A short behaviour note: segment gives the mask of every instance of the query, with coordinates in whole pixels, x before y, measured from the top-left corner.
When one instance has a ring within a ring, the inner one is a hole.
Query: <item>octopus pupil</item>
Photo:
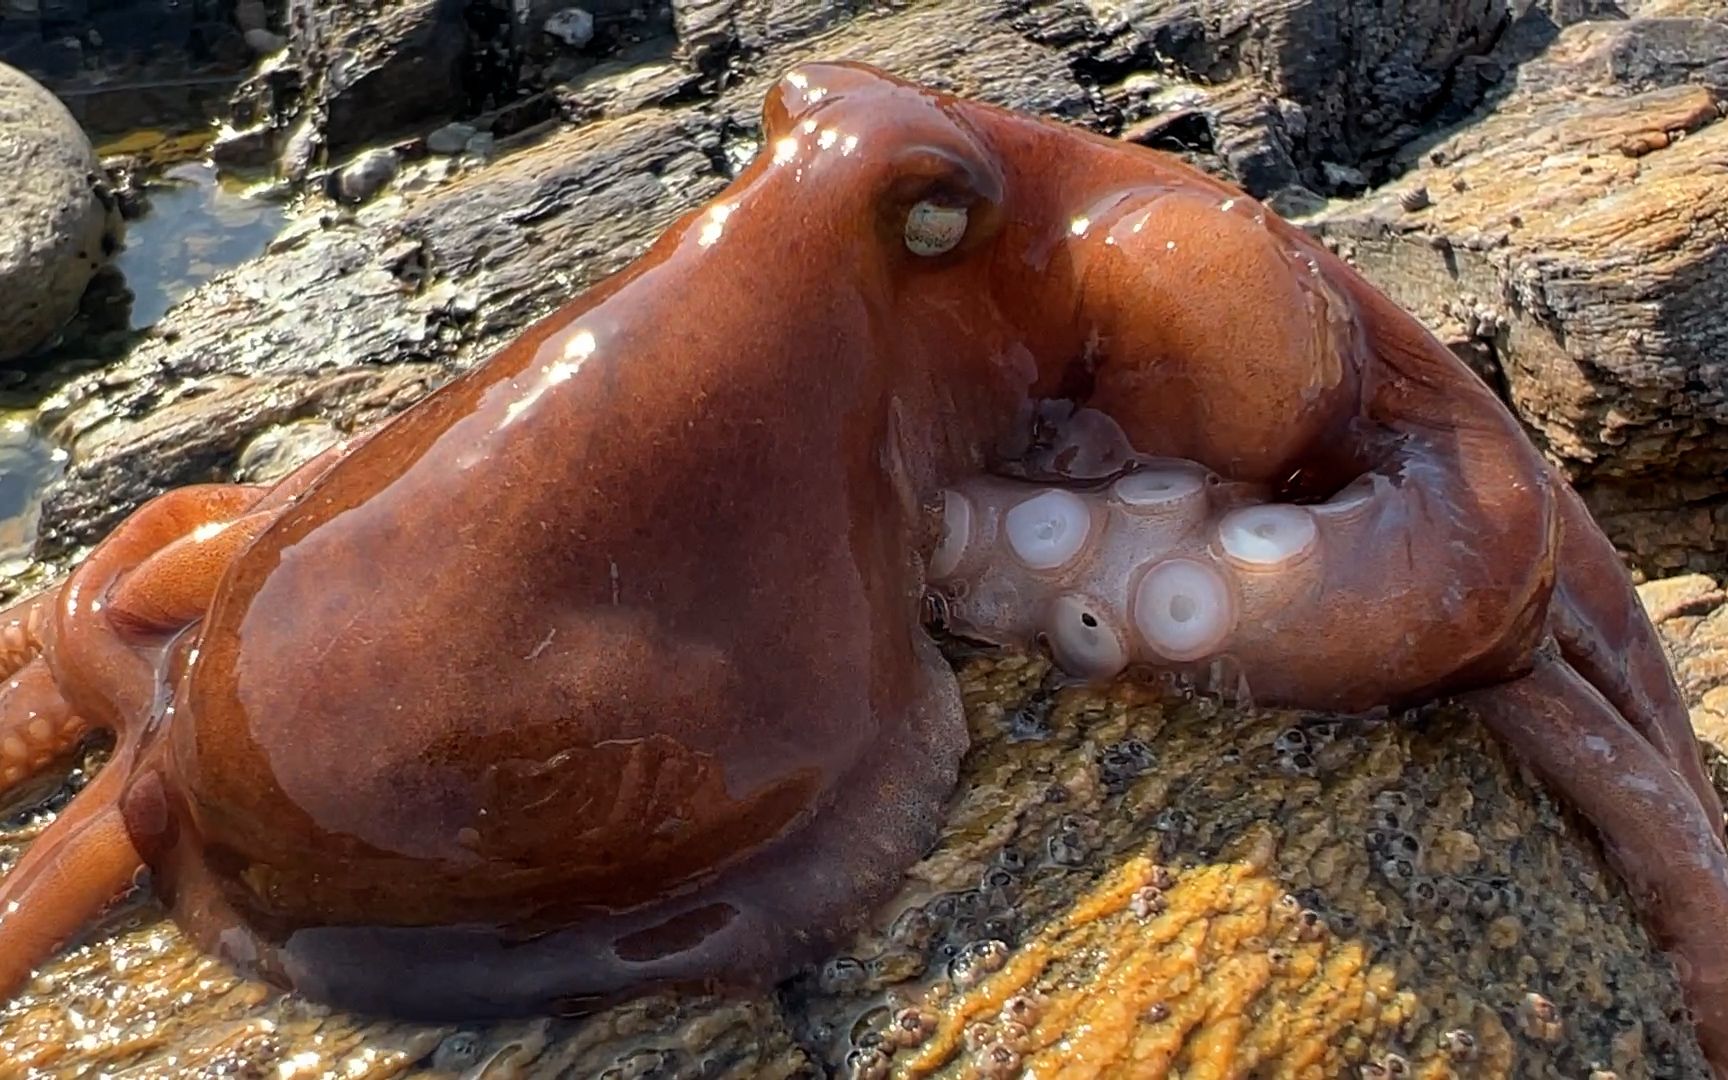
[[[1188,622],[1197,614],[1198,603],[1192,597],[1184,595],[1172,596],[1169,602],[1168,609],[1170,617],[1177,622]]]
[[[1098,625],[1098,621],[1091,613],[1083,613],[1081,616],[1081,621],[1083,625],[1089,628],[1096,628]]]

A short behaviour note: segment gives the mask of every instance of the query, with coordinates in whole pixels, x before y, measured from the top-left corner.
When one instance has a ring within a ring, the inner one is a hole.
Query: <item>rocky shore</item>
[[[673,217],[716,192],[753,153],[762,91],[794,61],[859,58],[936,85],[1174,151],[1241,184],[1325,238],[1479,369],[1574,480],[1639,575],[1704,735],[1728,741],[1728,307],[1728,18],[1714,0],[1458,0],[1405,7],[1252,0],[1216,4],[711,0],[690,3],[265,5],[197,9],[232,34],[188,67],[225,80],[216,161],[271,174],[293,209],[265,253],[206,282],[147,331],[76,372],[40,352],[13,362],[44,438],[70,455],[63,477],[45,492],[34,560],[0,580],[0,600],[51,577],[151,494],[190,481],[277,476],[342,434],[397,412],[506,342],[526,323],[637,255]],[[1586,831],[1525,779],[1470,719],[1444,706],[1374,724],[1120,686],[1102,694],[1052,690],[1039,661],[958,653],[975,743],[942,840],[865,934],[774,993],[747,1000],[650,999],[591,1018],[466,1028],[380,1024],[273,997],[191,950],[149,901],[129,902],[0,1013],[0,1075],[857,1076],[1060,1075],[1702,1077],[1674,979]],[[36,57],[62,26],[0,10],[0,55],[66,96],[98,79],[106,54],[86,40],[74,71]],[[6,866],[100,755],[95,746],[65,785],[0,822],[0,866]],[[59,281],[49,330],[77,341],[84,279]],[[0,100],[0,149],[20,130]]]

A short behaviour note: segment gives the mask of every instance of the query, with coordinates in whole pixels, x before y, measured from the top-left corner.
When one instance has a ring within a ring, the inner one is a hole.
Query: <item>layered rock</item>
[[[1405,175],[1369,196],[1316,215],[1311,224],[1388,293],[1429,322],[1497,384],[1552,457],[1565,467],[1616,544],[1648,576],[1721,567],[1728,552],[1728,494],[1720,480],[1728,466],[1728,321],[1720,303],[1728,278],[1728,22],[1698,17],[1574,24],[1518,72],[1516,83],[1482,118],[1409,148]]]

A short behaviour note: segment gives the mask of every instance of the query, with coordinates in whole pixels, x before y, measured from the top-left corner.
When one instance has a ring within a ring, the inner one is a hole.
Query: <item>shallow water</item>
[[[63,450],[52,446],[42,438],[29,414],[0,412],[0,577],[13,576],[24,568],[20,563],[26,563],[34,545],[41,492],[61,474],[68,454]]]
[[[281,229],[287,213],[279,201],[251,194],[246,181],[221,174],[205,161],[183,161],[167,166],[145,184],[149,202],[143,216],[127,223],[125,245],[111,265],[123,278],[130,302],[125,326],[140,332],[155,326],[174,305],[204,283],[260,254]],[[63,344],[10,369],[0,368],[0,579],[17,576],[27,567],[36,536],[43,491],[63,473],[69,454],[46,439],[35,419],[35,411],[68,372],[93,369],[102,363],[74,326]],[[104,147],[104,151],[150,152],[134,142]],[[99,278],[91,290],[120,291]]]
[[[207,162],[186,162],[172,166],[148,185],[149,209],[143,218],[128,223],[125,247],[114,260],[133,295],[131,327],[145,330],[159,321],[169,308],[203,283],[261,253],[282,226],[285,209],[275,201],[249,196],[244,182],[221,175]]]

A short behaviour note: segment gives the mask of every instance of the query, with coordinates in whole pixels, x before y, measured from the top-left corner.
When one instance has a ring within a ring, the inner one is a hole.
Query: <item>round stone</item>
[[[0,362],[24,354],[48,341],[75,313],[87,284],[119,247],[122,226],[114,202],[104,189],[101,167],[88,139],[68,109],[43,86],[16,69],[0,63],[0,177],[5,177],[6,193],[0,200],[0,313]]]

